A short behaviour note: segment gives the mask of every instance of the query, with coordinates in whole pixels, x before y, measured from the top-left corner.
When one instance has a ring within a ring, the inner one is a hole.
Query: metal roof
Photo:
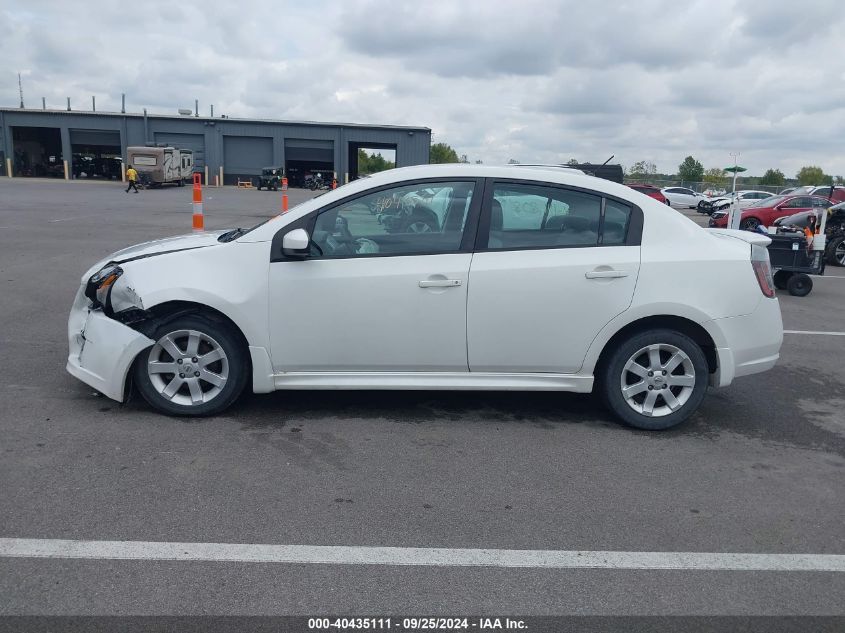
[[[298,125],[332,127],[344,127],[426,132],[430,133],[432,129],[422,126],[409,126],[340,122],[300,121],[268,119],[256,119],[229,117],[215,117],[184,115],[174,115],[147,113],[149,119],[185,120],[211,122],[226,122],[286,125]],[[5,107],[0,107],[0,112],[35,114],[41,113],[59,115],[78,115],[114,117],[144,118],[144,113],[129,113],[77,110]]]

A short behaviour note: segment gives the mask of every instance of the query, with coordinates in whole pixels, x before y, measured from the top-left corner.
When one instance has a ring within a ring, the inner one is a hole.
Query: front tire
[[[828,247],[828,263],[829,263],[835,266],[845,266],[845,237],[839,237],[832,240]]]
[[[750,231],[754,231],[762,224],[758,219],[753,217],[749,217],[740,223],[740,229]]]
[[[249,373],[246,350],[236,333],[226,323],[204,315],[187,315],[159,324],[150,338],[157,342],[139,355],[134,368],[135,381],[140,393],[151,406],[165,414],[181,416],[205,416],[217,414],[230,406],[243,391]]]
[[[691,416],[699,406],[706,392],[708,381],[708,366],[704,353],[697,343],[682,333],[667,329],[653,329],[631,335],[615,349],[599,374],[599,391],[606,405],[614,415],[627,425],[644,430],[664,430],[678,425]]]

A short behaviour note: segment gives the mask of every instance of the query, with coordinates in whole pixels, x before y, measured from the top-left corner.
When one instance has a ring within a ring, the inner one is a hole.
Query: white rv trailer
[[[156,186],[166,183],[173,183],[182,186],[191,180],[194,166],[193,153],[191,149],[180,149],[172,147],[140,146],[129,146],[127,150],[128,165],[133,166],[141,178],[145,178],[151,185]]]

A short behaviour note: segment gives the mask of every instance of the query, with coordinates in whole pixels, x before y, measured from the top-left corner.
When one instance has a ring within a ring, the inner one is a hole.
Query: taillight
[[[768,251],[766,247],[758,245],[752,245],[751,250],[751,264],[761,290],[766,297],[773,298],[775,295],[775,291],[770,261]]]

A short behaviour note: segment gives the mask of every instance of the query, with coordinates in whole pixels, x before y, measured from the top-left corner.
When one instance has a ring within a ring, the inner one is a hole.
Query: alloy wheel
[[[695,369],[691,358],[679,348],[668,344],[653,344],[636,351],[624,365],[621,377],[620,388],[625,402],[637,413],[651,417],[660,417],[668,415],[680,409],[691,398],[696,382]]]
[[[229,360],[221,345],[212,337],[200,331],[184,329],[171,332],[161,337],[151,349],[147,363],[147,372],[152,386],[162,397],[176,404],[187,406],[194,406],[208,402],[221,393],[229,378]]]

